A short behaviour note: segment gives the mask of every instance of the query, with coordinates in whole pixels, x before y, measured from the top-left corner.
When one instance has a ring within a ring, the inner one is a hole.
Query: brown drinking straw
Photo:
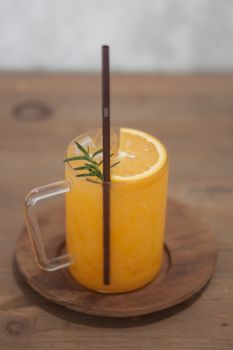
[[[102,121],[103,143],[103,179],[104,177],[103,186],[103,272],[103,281],[105,285],[110,285],[110,91],[109,68],[109,46],[102,46]]]

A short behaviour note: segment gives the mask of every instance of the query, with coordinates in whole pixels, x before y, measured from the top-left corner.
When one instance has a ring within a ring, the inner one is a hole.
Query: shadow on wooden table
[[[64,307],[53,303],[47,300],[34,291],[31,287],[27,285],[23,278],[20,274],[17,267],[16,260],[14,259],[12,264],[13,274],[18,285],[24,294],[25,298],[21,298],[15,302],[16,306],[20,307],[34,304],[37,305],[45,311],[53,315],[69,322],[95,327],[110,328],[118,328],[137,327],[148,324],[158,322],[167,318],[171,317],[176,314],[184,310],[188,307],[192,305],[201,295],[204,290],[208,284],[198,293],[183,303],[165,310],[161,311],[151,314],[143,316],[126,318],[116,318],[104,317],[88,315],[77,312],[67,309]]]

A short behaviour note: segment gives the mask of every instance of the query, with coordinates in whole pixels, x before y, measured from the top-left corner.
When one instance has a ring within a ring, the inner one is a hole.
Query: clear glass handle
[[[53,183],[42,187],[36,188],[29,192],[25,199],[25,211],[26,223],[29,234],[32,244],[36,260],[41,269],[48,271],[54,271],[70,265],[71,261],[71,257],[67,254],[49,260],[46,253],[42,239],[40,230],[37,218],[35,214],[34,207],[37,202],[41,200],[49,198],[61,194],[71,191],[71,185],[69,181],[64,180],[59,182]]]

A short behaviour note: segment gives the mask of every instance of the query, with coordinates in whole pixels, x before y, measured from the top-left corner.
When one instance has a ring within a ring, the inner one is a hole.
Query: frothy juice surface
[[[168,168],[166,150],[158,140],[147,134],[136,130],[122,128],[120,132],[120,140],[119,151],[116,158],[120,163],[112,168],[111,179],[110,202],[110,274],[111,282],[109,286],[103,285],[103,220],[102,187],[101,182],[97,183],[94,178],[76,177],[76,171],[72,169],[80,165],[80,160],[66,165],[66,177],[72,184],[72,191],[66,194],[66,214],[67,250],[73,257],[74,261],[69,268],[73,277],[84,286],[94,290],[110,292],[125,292],[142,287],[151,281],[159,271],[163,254],[163,250]],[[74,146],[71,142],[67,153],[69,157],[75,154]]]

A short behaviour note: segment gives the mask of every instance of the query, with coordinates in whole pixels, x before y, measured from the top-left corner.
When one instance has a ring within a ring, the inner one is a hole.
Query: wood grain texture
[[[233,338],[233,240],[232,230],[233,222],[233,161],[233,75],[161,75],[157,76],[141,75],[117,75],[112,77],[112,124],[138,128],[155,135],[165,143],[169,152],[170,164],[169,194],[189,205],[212,227],[217,237],[219,250],[216,270],[211,282],[195,303],[189,302],[158,314],[145,316],[139,319],[111,320],[78,314],[51,303],[42,298],[27,286],[17,272],[13,260],[18,232],[24,223],[23,210],[23,201],[26,192],[35,187],[62,179],[64,175],[62,160],[66,146],[73,137],[90,128],[99,126],[101,117],[100,81],[99,77],[90,75],[2,74],[0,78],[0,160],[1,164],[0,187],[0,220],[1,224],[0,245],[0,349],[35,350],[47,350],[53,348],[65,350],[133,349],[153,350],[157,348],[161,350],[232,350]],[[26,110],[20,112],[21,117],[16,117],[15,108],[26,104]],[[39,117],[43,110],[49,111],[46,117]]]
[[[200,291],[209,280],[214,271],[217,253],[216,241],[213,233],[198,220],[187,207],[169,199],[167,208],[166,237],[166,246],[163,263],[159,276],[151,283],[141,289],[130,293],[118,294],[102,294],[90,291],[77,283],[70,275],[67,269],[50,273],[42,271],[36,265],[26,227],[23,230],[18,240],[16,251],[16,258],[19,270],[30,286],[40,294],[51,301],[64,306],[70,309],[92,315],[112,317],[126,317],[139,316],[166,309],[185,301]],[[54,210],[51,206],[40,218],[41,228],[44,233],[44,242],[46,249],[50,253],[50,257],[54,258],[61,254],[61,250],[64,245],[64,206]]]

